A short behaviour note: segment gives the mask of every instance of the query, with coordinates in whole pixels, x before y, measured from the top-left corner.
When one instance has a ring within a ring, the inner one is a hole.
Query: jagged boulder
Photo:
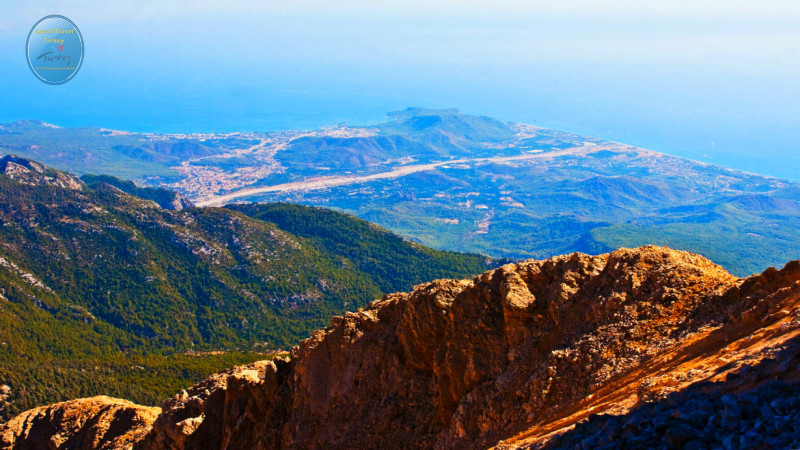
[[[0,431],[0,449],[14,449],[27,450],[54,448],[75,450],[104,449],[129,449],[143,438],[160,412],[159,408],[145,407],[134,404],[128,401],[102,396],[80,399],[28,410],[6,423]]]

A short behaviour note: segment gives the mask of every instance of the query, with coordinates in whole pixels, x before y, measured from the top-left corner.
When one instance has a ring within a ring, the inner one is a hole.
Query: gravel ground
[[[643,405],[622,416],[602,415],[592,416],[580,423],[572,430],[550,441],[545,448],[608,449],[614,448],[705,449],[769,449],[800,448],[800,383],[769,382],[756,389],[737,395],[708,391],[709,383],[701,384],[680,392],[669,394],[664,400]]]

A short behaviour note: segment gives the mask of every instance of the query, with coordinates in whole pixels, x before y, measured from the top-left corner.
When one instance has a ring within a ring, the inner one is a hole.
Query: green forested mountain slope
[[[70,377],[80,377],[85,364],[102,375],[88,378],[78,395],[107,393],[123,395],[131,392],[106,392],[120,387],[121,374],[140,366],[184,378],[192,374],[157,358],[191,350],[263,351],[287,347],[328,322],[331,316],[363,305],[388,291],[409,289],[415,284],[439,277],[465,277],[482,271],[494,263],[483,256],[434,251],[406,241],[354,217],[324,210],[284,205],[230,209],[218,208],[167,210],[152,201],[130,195],[106,181],[91,179],[89,183],[22,158],[0,158],[0,370],[0,384],[9,384],[18,395],[13,410],[58,400],[58,387],[70,386]],[[24,380],[38,377],[14,378],[21,368],[36,370],[45,366],[67,370],[66,374],[27,387]],[[230,364],[233,357],[218,356],[208,364]],[[201,371],[204,364],[195,359],[185,366]],[[239,359],[254,358],[244,353]]]
[[[337,255],[345,255],[358,271],[368,274],[382,292],[396,292],[418,283],[422,279],[447,278],[448,273],[471,273],[475,267],[475,260],[459,253],[436,250],[398,236],[362,219],[328,209],[285,203],[256,203],[252,204],[235,204],[227,207],[252,217],[271,223],[297,236],[308,239],[317,247]],[[496,264],[504,262],[499,259]]]

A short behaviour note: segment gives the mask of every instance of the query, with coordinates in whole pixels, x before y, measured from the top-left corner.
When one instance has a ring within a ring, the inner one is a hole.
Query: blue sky
[[[800,180],[800,5],[791,1],[569,1],[394,1],[390,2],[336,1],[259,2],[227,1],[140,1],[100,2],[74,0],[70,2],[30,1],[4,5],[0,23],[0,50],[5,57],[0,122],[32,118],[67,126],[98,126],[139,131],[224,131],[314,127],[342,122],[367,123],[381,120],[386,111],[412,106],[457,107],[463,111],[583,133],[751,171]],[[79,75],[63,86],[47,86],[35,79],[26,66],[23,49],[28,30],[40,17],[62,13],[78,24],[86,42],[86,59]]]

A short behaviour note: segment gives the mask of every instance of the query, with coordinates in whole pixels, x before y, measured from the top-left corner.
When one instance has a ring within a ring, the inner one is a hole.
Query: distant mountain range
[[[700,253],[716,261],[736,275],[746,276],[800,255],[800,185],[788,181],[726,169],[603,140],[482,117],[461,114],[456,110],[409,109],[389,114],[388,122],[363,127],[339,126],[309,131],[188,135],[149,135],[98,129],[63,129],[36,122],[20,122],[0,126],[0,152],[20,154],[77,173],[101,173],[136,180],[139,184],[172,188],[201,206],[243,201],[289,202],[328,207],[348,212],[416,241],[435,248],[482,253],[496,257],[541,258],[572,251],[598,253],[624,246],[656,244]]]
[[[0,405],[0,416],[45,402],[101,392],[133,395],[144,402],[153,402],[188,379],[264,355],[249,354],[286,348],[328,323],[332,316],[361,307],[384,294],[404,290],[434,278],[470,276],[500,263],[483,256],[434,250],[404,239],[353,216],[322,209],[282,204],[240,205],[233,208],[195,208],[179,194],[165,189],[142,188],[109,176],[74,176],[21,157],[0,157],[0,384],[12,384],[14,402],[5,412]],[[221,351],[246,353],[216,359],[203,366],[195,357],[172,359],[175,354]]]

